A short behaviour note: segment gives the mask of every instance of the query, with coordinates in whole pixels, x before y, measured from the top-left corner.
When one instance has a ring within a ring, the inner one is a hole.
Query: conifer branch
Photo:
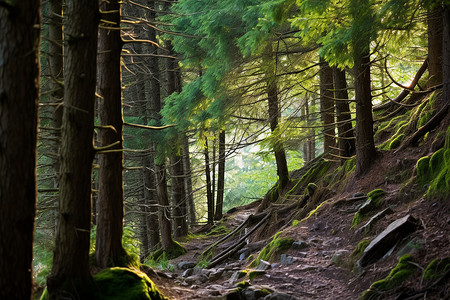
[[[108,150],[120,144],[121,142],[119,141],[117,141],[113,143],[106,146],[102,146],[100,147],[94,146],[94,151],[99,152],[105,152],[103,151]],[[121,150],[120,148],[119,150]]]
[[[150,126],[138,124],[134,124],[125,122],[124,125],[126,125],[132,127],[140,128],[145,129],[158,130],[167,129],[165,128],[175,127],[176,125],[174,124],[162,126]]]

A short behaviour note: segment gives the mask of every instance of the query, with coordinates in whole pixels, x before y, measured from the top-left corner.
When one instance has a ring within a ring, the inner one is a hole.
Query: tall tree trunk
[[[37,195],[36,186],[36,168],[37,112],[40,78],[39,53],[41,17],[40,15],[41,1],[27,0],[13,2],[15,7],[0,7],[0,160],[0,299],[32,299],[32,259],[35,212]]]
[[[216,204],[215,215],[215,219],[218,220],[222,219],[223,211],[224,190],[225,172],[225,130],[221,130],[219,137],[219,157],[218,168],[217,191]]]
[[[323,149],[324,153],[333,153],[336,151],[332,148],[336,148],[335,129],[335,122],[334,118],[335,110],[334,106],[333,81],[333,73],[332,69],[324,59],[320,57],[320,70],[319,74],[320,80],[320,100],[321,118],[323,129],[324,138]]]
[[[441,5],[437,5],[436,7],[431,10],[427,11],[428,38],[428,62],[429,78],[428,86],[432,86],[437,85],[442,83],[443,75],[442,63],[443,55],[443,9]]]
[[[214,131],[213,134],[214,134],[214,138],[212,141],[212,154],[211,173],[211,188],[212,202],[215,203],[216,183],[216,163],[217,165],[216,158],[216,131]]]
[[[172,139],[173,144],[172,149],[171,160],[173,165],[174,199],[173,197],[174,206],[173,213],[175,230],[174,231],[174,237],[178,238],[187,235],[188,231],[186,219],[187,213],[186,214],[185,182],[182,156],[175,153],[184,147],[180,142],[182,133],[178,133],[178,137]],[[177,59],[171,58],[167,58],[167,85],[168,95],[171,95],[172,93],[181,91],[181,75]],[[171,42],[167,41],[166,47],[172,56],[176,56],[173,49]],[[167,4],[167,10],[169,7]]]
[[[96,262],[100,267],[117,266],[125,254],[122,244],[124,210],[123,203],[123,152],[119,151],[123,148],[122,90],[120,56],[123,43],[120,34],[120,4],[118,0],[100,1],[100,10],[107,13],[103,14],[100,26],[115,27],[111,29],[99,28],[98,54],[98,91],[101,97],[98,102],[100,126],[113,126],[100,129],[98,134],[100,145],[103,147],[118,143],[109,149],[118,151],[99,153],[99,166],[98,176],[99,188],[97,206],[97,229],[95,254]]]
[[[180,237],[187,236],[188,232],[188,228],[186,220],[187,211],[186,206],[186,201],[184,179],[184,170],[183,165],[182,154],[173,154],[171,157],[172,170],[173,176],[172,180],[173,182],[173,189],[174,199],[177,200],[173,209],[174,234],[174,238],[178,238]]]
[[[151,156],[145,164],[144,177],[144,189],[145,209],[146,213],[145,217],[146,221],[146,231],[148,235],[148,244],[145,245],[149,251],[154,251],[160,242],[160,225],[158,219],[158,204],[156,190],[156,186],[155,165],[152,157]]]
[[[368,0],[361,1],[359,0],[351,0],[352,12],[356,25],[359,29],[354,34],[352,43],[353,47],[355,86],[356,112],[356,175],[361,175],[369,170],[377,155],[373,135],[373,124],[372,106],[371,83],[370,58],[370,29],[363,31],[359,28],[358,22],[360,26],[365,22],[371,18],[372,9]]]
[[[268,112],[271,132],[274,133],[278,126],[278,122],[280,115],[278,104],[278,91],[276,79],[276,74],[275,70],[276,60],[273,53],[272,44],[269,42],[264,54],[263,60],[265,71],[265,80],[267,85],[266,89],[268,98]],[[278,137],[277,140],[273,142],[273,147],[277,168],[277,173],[279,180],[279,187],[281,191],[286,186],[289,181],[289,175],[284,147],[282,142]]]
[[[444,5],[443,30],[443,94],[444,104],[450,109],[450,4]]]
[[[174,243],[172,236],[172,232],[170,210],[170,206],[168,194],[167,190],[166,167],[164,163],[156,164],[156,172],[157,188],[158,202],[161,210],[160,215],[161,244],[161,249],[164,251],[168,251],[173,247]]]
[[[67,0],[65,14],[65,36],[67,40],[65,47],[64,88],[64,103],[61,156],[60,209],[59,218],[52,270],[47,282],[50,299],[58,299],[68,293],[72,295],[77,295],[81,298],[90,297],[83,293],[90,288],[91,280],[89,265],[89,255],[91,212],[91,175],[94,152],[92,147],[94,120],[95,87],[96,77],[96,63],[98,11],[98,2],[86,0]]]
[[[340,151],[339,155],[341,156],[343,161],[353,155],[355,150],[355,142],[351,120],[351,113],[349,105],[347,87],[347,83],[346,79],[345,70],[341,70],[337,68],[333,68],[333,75],[335,87],[335,96],[336,100],[335,104],[336,108],[336,115],[338,131],[338,147]]]
[[[140,250],[140,262],[144,262],[147,257],[148,257],[150,253],[149,248],[149,235],[147,229],[147,207],[145,195],[145,189],[146,191],[145,182],[145,164],[142,173],[142,178],[144,178],[144,180],[142,192],[142,199],[140,209],[142,213],[140,217],[140,228],[141,228],[139,232]]]
[[[53,105],[53,112],[51,126],[54,133],[54,139],[52,147],[52,162],[54,174],[53,185],[53,189],[59,189],[60,165],[60,157],[59,155],[61,143],[61,136],[62,118],[63,110],[62,105],[63,103],[64,89],[62,84],[63,80],[63,47],[62,14],[62,0],[49,0],[50,9],[49,16],[50,20],[48,32],[49,44],[49,56],[48,54],[49,67],[52,77],[49,83],[51,92],[50,101]],[[59,196],[54,195],[55,217],[55,224],[54,233],[56,233]]]
[[[315,104],[313,99],[311,104],[309,103],[308,98],[307,98],[302,108],[302,114],[306,123],[307,128],[306,131],[306,136],[305,140],[303,144],[303,159],[305,163],[309,162],[315,158],[315,129],[310,127],[314,126],[313,125],[313,123],[311,115],[311,109]]]
[[[183,161],[184,163],[185,179],[185,186],[186,194],[189,223],[190,225],[194,225],[196,222],[196,213],[194,200],[193,196],[192,179],[192,173],[190,160],[189,139],[185,133],[183,136],[183,153],[184,157]]]
[[[209,155],[208,139],[205,135],[205,147],[204,151],[205,165],[206,188],[207,194],[207,220],[208,224],[213,224],[214,220],[214,200],[212,195],[211,178],[210,162]]]
[[[59,171],[60,165],[58,153],[59,153],[62,121],[62,112],[63,114],[62,104],[64,93],[64,89],[61,83],[63,80],[63,49],[62,18],[61,20],[62,12],[62,0],[49,0],[50,7],[49,18],[50,18],[49,29],[49,59],[49,66],[52,77],[50,81],[51,96],[50,101],[54,106],[53,107],[52,126],[55,132],[55,140],[53,147],[55,156],[53,159],[53,168],[56,175],[54,186],[54,188],[58,188]]]

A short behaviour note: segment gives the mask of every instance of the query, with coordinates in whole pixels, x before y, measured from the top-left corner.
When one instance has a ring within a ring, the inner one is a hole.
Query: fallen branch
[[[208,264],[207,268],[209,268],[213,267],[219,263],[223,261],[234,254],[246,244],[246,239],[252,234],[260,227],[264,224],[267,219],[271,216],[271,212],[267,213],[265,217],[257,224],[246,234],[241,238],[233,245],[224,250],[224,251],[212,259],[212,261]]]
[[[230,233],[225,236],[218,241],[215,242],[208,247],[203,253],[206,254],[210,251],[216,246],[220,244],[225,241],[243,228],[248,222],[251,216],[253,216],[254,215],[250,215],[243,223],[236,228]]]

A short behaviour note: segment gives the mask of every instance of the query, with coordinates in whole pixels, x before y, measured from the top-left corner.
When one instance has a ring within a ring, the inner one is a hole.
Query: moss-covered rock
[[[357,246],[354,250],[351,255],[352,260],[356,260],[360,258],[364,251],[370,243],[370,240],[368,239],[364,239],[360,242],[359,242]]]
[[[257,267],[261,259],[267,261],[273,261],[277,256],[281,254],[281,252],[286,250],[290,248],[295,240],[289,237],[279,237],[283,232],[279,232],[273,237],[272,241],[263,248],[256,259],[250,264],[250,267]]]
[[[158,289],[148,276],[144,273],[133,269],[118,267],[106,269],[93,276],[94,284],[94,288],[90,293],[89,299],[94,300],[120,300],[124,299],[131,300],[169,300]],[[49,300],[49,295],[47,289],[45,289],[40,299],[43,300]]]
[[[382,203],[383,198],[386,194],[384,190],[380,189],[375,189],[367,194],[368,199],[367,200],[359,209],[355,215],[352,221],[352,225],[351,229],[355,228],[369,213],[374,211],[380,207]]]
[[[429,198],[441,197],[446,198],[450,195],[450,127],[447,131],[445,146],[434,153],[430,156],[422,157],[417,161],[416,166],[418,182],[422,187],[427,188],[426,193]]]
[[[400,284],[413,275],[416,268],[413,264],[409,263],[412,259],[410,255],[403,255],[399,260],[398,264],[391,271],[389,275],[385,278],[381,280],[374,282],[369,289],[362,294],[360,298],[362,300],[375,299],[379,299],[382,295],[386,296],[385,292],[393,289],[400,286]]]
[[[446,272],[450,270],[450,257],[445,258],[441,259],[436,259],[430,262],[426,268],[423,273],[422,279],[424,284],[427,284],[435,281],[442,277]]]
[[[99,300],[112,300],[117,299],[140,300],[161,300],[168,299],[158,290],[156,286],[145,273],[139,271],[123,268],[116,267],[116,268],[105,269],[94,276],[94,280],[99,291]]]

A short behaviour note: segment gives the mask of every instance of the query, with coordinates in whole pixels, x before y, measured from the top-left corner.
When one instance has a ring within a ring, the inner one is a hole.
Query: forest
[[[450,299],[450,0],[439,0],[0,0],[0,299],[420,299]]]

